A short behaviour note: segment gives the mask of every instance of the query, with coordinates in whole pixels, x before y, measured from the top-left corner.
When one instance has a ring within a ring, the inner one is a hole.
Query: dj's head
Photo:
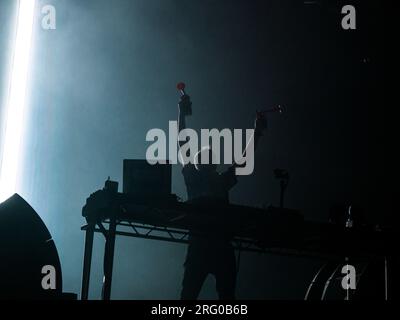
[[[215,172],[217,168],[216,159],[215,154],[214,154],[209,146],[205,146],[207,147],[202,147],[196,154],[194,157],[194,162],[195,166],[198,171],[210,171]]]

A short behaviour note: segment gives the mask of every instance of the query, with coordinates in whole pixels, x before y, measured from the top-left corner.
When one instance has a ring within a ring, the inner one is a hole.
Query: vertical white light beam
[[[0,170],[0,203],[16,192],[21,150],[20,151],[24,122],[25,100],[30,56],[35,3],[35,0],[20,0],[17,21],[16,37],[13,52],[9,92],[8,98],[5,111],[5,133],[3,139],[3,143],[2,158]]]

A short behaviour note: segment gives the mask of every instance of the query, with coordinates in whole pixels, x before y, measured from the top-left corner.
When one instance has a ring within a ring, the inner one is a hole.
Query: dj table
[[[88,299],[94,233],[101,233],[105,237],[103,286],[102,299],[110,300],[115,242],[116,235],[180,243],[188,243],[189,229],[191,234],[200,234],[210,232],[232,235],[232,243],[235,249],[243,251],[265,252],[288,255],[296,255],[319,258],[342,263],[346,257],[352,257],[352,261],[380,257],[386,262],[386,257],[391,254],[387,244],[390,240],[391,234],[371,229],[346,228],[335,224],[305,221],[298,211],[271,207],[263,209],[236,205],[227,205],[216,203],[192,203],[180,202],[173,196],[155,199],[137,198],[124,194],[103,189],[95,192],[87,200],[82,212],[87,222],[81,229],[85,231],[85,243],[81,295],[82,300]],[[387,282],[387,272],[385,268],[385,281]]]

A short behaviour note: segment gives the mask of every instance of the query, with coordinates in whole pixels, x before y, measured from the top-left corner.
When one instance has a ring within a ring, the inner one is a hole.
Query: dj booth
[[[88,198],[83,210],[83,215],[88,223],[81,228],[85,231],[85,242],[81,297],[84,300],[88,299],[94,233],[102,233],[105,239],[104,258],[104,273],[102,299],[110,300],[115,242],[116,235],[180,243],[187,243],[189,232],[201,234],[204,230],[233,234],[233,246],[238,250],[320,258],[327,262],[324,269],[319,271],[320,278],[324,272],[329,276],[350,257],[352,262],[381,259],[385,282],[385,298],[388,294],[388,258],[392,253],[387,244],[392,242],[391,233],[365,228],[346,228],[335,224],[306,221],[297,211],[271,207],[263,209],[237,205],[203,204],[180,202],[172,195],[162,198],[137,198],[105,188],[94,193]],[[307,294],[310,299],[312,289],[316,287],[316,279],[314,279]]]
[[[388,266],[394,251],[392,247],[395,242],[393,232],[364,226],[347,227],[342,223],[325,223],[305,221],[299,211],[273,207],[259,208],[221,203],[210,198],[189,202],[181,202],[171,191],[171,167],[169,163],[153,165],[149,165],[146,160],[124,160],[123,169],[123,193],[118,192],[118,182],[107,180],[103,189],[91,194],[81,212],[87,223],[81,229],[85,231],[85,242],[81,294],[81,299],[88,299],[94,233],[100,233],[105,237],[104,260],[104,271],[102,299],[110,300],[115,242],[116,235],[180,243],[188,243],[190,234],[199,236],[209,234],[225,237],[229,236],[235,249],[242,251],[249,251],[319,258],[326,262],[314,278],[307,291],[306,298],[325,296],[327,284],[338,272],[338,267],[350,262],[354,263],[376,260],[383,264],[385,298],[388,298]]]

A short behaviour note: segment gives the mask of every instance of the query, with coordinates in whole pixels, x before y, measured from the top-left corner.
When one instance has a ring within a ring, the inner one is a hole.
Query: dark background
[[[316,1],[306,5],[303,1],[206,0],[200,1],[156,0],[65,0],[38,1],[29,93],[24,165],[21,169],[20,192],[40,214],[53,235],[61,257],[66,291],[80,292],[83,241],[81,209],[90,193],[101,188],[108,176],[122,184],[122,160],[126,158],[144,158],[148,144],[145,140],[146,132],[153,128],[167,129],[169,120],[176,120],[178,96],[175,86],[178,81],[185,81],[193,102],[193,114],[187,125],[194,128],[251,128],[256,109],[281,104],[288,110],[283,116],[269,116],[269,130],[257,149],[254,175],[239,178],[239,183],[231,193],[231,202],[255,206],[279,203],[279,183],[273,178],[273,168],[287,168],[291,176],[285,206],[301,210],[306,219],[326,221],[330,207],[335,204],[357,204],[364,208],[370,223],[390,224],[392,211],[386,195],[388,191],[383,181],[387,171],[384,149],[384,62],[384,4],[377,1]],[[117,242],[112,297],[123,299],[174,299],[179,297],[186,246],[143,240],[118,238]],[[237,290],[237,298],[272,299],[302,299],[307,285],[321,262],[305,259],[248,253],[242,255]],[[7,74],[9,39],[13,27],[15,4],[13,0],[0,0],[0,46],[1,75]],[[95,244],[91,298],[100,298],[103,240],[100,235]],[[52,3],[57,9],[57,30],[42,30],[40,7]],[[347,4],[355,5],[357,15],[357,30],[343,30],[341,8]],[[173,192],[185,199],[186,194],[179,166],[173,167]],[[209,276],[200,298],[215,298],[214,280]],[[3,75],[1,85],[3,99],[6,79]]]

